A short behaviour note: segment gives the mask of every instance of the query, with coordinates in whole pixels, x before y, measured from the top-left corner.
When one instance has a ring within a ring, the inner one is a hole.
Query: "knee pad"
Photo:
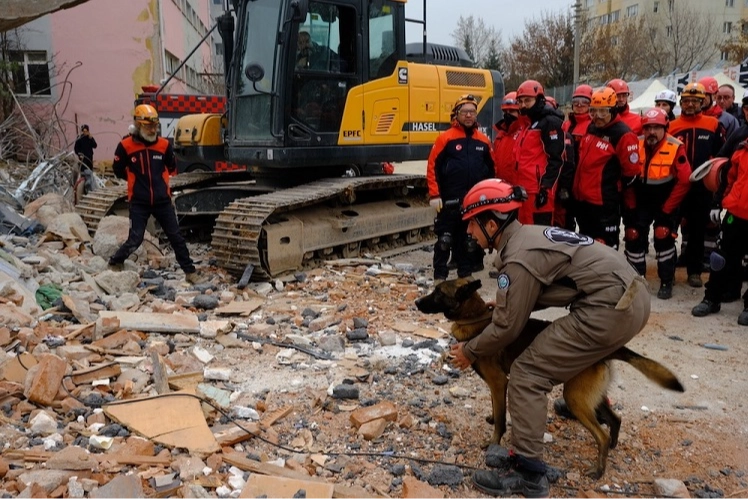
[[[638,230],[633,227],[629,227],[625,229],[624,240],[627,242],[633,242],[639,239],[640,234]]]
[[[723,255],[716,251],[713,251],[710,255],[710,269],[714,271],[720,271],[724,269],[726,265],[726,261]]]
[[[449,232],[445,232],[440,235],[437,243],[442,251],[449,251],[452,246],[453,240],[453,235]]]
[[[657,226],[654,230],[654,236],[655,240],[665,240],[671,236],[671,232],[670,228],[663,226]]]

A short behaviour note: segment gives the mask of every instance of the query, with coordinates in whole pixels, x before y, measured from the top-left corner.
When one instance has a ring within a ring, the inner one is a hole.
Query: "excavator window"
[[[369,9],[369,74],[371,79],[381,78],[391,75],[395,68],[397,63],[397,56],[395,42],[395,20],[393,14],[392,9],[381,0],[371,2]]]
[[[338,133],[348,90],[358,83],[356,48],[356,10],[346,5],[325,4],[312,1],[309,5],[309,12],[306,19],[299,27],[294,74],[292,116],[315,132],[322,133]]]

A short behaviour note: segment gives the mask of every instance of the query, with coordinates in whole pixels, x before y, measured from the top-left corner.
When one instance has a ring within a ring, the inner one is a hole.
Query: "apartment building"
[[[726,40],[736,31],[741,29],[741,19],[748,19],[748,0],[578,0],[590,18],[602,25],[633,17],[655,15],[663,15],[670,10],[685,6],[699,14],[708,15],[714,20],[718,30]],[[716,64],[728,60],[729,54],[723,52],[715,57],[712,63]]]
[[[210,74],[214,72],[215,46],[218,33],[214,31],[209,38],[180,69],[181,64],[212,27],[211,7],[215,0],[91,0],[75,7],[45,16],[6,34],[14,41],[7,57],[17,63],[12,79],[14,90],[26,103],[38,105],[48,104],[64,125],[65,139],[72,144],[81,124],[88,124],[99,145],[94,160],[110,160],[117,143],[126,132],[131,119],[134,99],[144,85],[158,85],[173,76],[163,91],[175,93],[203,93],[209,88]]]

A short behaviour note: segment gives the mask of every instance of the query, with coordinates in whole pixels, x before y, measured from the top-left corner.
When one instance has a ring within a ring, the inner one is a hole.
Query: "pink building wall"
[[[63,118],[70,124],[65,133],[72,144],[81,124],[88,124],[98,144],[93,161],[111,161],[115,147],[126,131],[132,120],[133,101],[144,85],[158,85],[165,74],[162,56],[164,48],[182,60],[188,54],[201,38],[184,17],[172,0],[95,0],[48,16],[50,45],[49,53],[54,56],[57,64],[64,62],[68,68],[80,61],[81,66],[71,72],[68,78],[71,84]],[[193,4],[207,28],[211,27],[208,14],[209,0],[199,0]],[[174,78],[164,91],[175,93],[188,93],[187,87]],[[202,59],[204,54],[210,57],[210,46],[206,44],[193,57]],[[201,61],[194,67],[202,67]]]

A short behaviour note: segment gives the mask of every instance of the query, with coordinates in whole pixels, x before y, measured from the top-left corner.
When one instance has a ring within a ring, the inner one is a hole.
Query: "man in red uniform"
[[[589,236],[617,249],[619,245],[621,195],[623,187],[631,183],[639,171],[639,145],[638,138],[620,118],[616,105],[616,95],[613,89],[607,87],[593,93],[590,110],[592,122],[581,142],[573,186],[574,210],[580,233]]]
[[[516,140],[522,128],[523,124],[527,122],[527,118],[519,116],[519,106],[516,99],[516,92],[509,92],[505,96],[500,107],[503,113],[503,118],[495,124],[496,132],[497,132],[493,148],[493,155],[496,177],[503,179],[510,183],[514,183],[515,172],[514,151]]]
[[[130,227],[128,238],[109,260],[109,264],[113,269],[120,270],[124,262],[143,242],[148,219],[152,215],[161,226],[175,253],[176,260],[185,273],[187,282],[195,284],[205,281],[204,277],[199,275],[191,258],[185,241],[179,230],[179,226],[171,199],[169,180],[170,176],[176,173],[176,162],[171,143],[158,135],[159,118],[155,108],[147,104],[140,104],[134,110],[134,119],[135,133],[124,138],[117,146],[112,167],[116,177],[127,180],[128,192]]]
[[[642,131],[641,116],[630,111],[628,103],[630,92],[628,84],[623,79],[614,79],[607,82],[607,87],[612,88],[616,94],[617,103],[616,105],[618,114],[620,118],[637,136],[641,135]]]
[[[735,130],[739,127],[738,119],[729,113],[725,112],[721,106],[717,104],[717,97],[719,93],[719,84],[715,77],[703,77],[697,82],[704,86],[705,92],[705,98],[702,107],[702,111],[705,116],[712,116],[718,119],[724,130],[725,137],[728,137]]]
[[[520,114],[529,118],[529,124],[523,128],[517,140],[514,152],[516,167],[516,185],[524,187],[528,195],[528,200],[519,210],[519,221],[526,224],[552,225],[555,189],[564,160],[564,133],[562,129],[563,115],[546,103],[542,85],[534,80],[527,80],[520,85],[517,91],[517,97]]]
[[[452,110],[452,126],[438,137],[431,151],[427,166],[427,178],[431,204],[437,212],[434,227],[438,240],[434,248],[433,266],[434,270],[434,280],[436,284],[448,278],[449,271],[448,264],[450,250],[457,267],[458,277],[470,277],[478,259],[468,250],[467,223],[462,221],[460,213],[461,203],[464,196],[479,181],[494,177],[494,170],[490,139],[478,129],[477,116],[478,101],[472,94],[459,97]]]
[[[682,143],[667,133],[668,119],[666,111],[660,108],[652,108],[646,112],[642,118],[644,136],[639,141],[639,176],[626,192],[624,220],[625,230],[625,256],[640,275],[646,276],[646,255],[649,237],[649,228],[654,222],[654,241],[660,286],[657,296],[661,299],[671,299],[675,272],[676,254],[675,241],[679,224],[678,210],[690,187],[689,177],[691,169]]]
[[[686,146],[686,155],[693,170],[717,155],[724,142],[723,129],[716,118],[702,115],[702,107],[706,92],[701,83],[688,83],[681,92],[681,115],[669,124],[669,132]],[[688,241],[682,253],[687,270],[689,286],[700,287],[704,284],[701,278],[704,264],[706,233],[712,199],[712,195],[701,182],[693,184],[682,204],[681,213],[684,220],[682,231],[683,239]],[[710,247],[708,253],[714,248]]]
[[[573,161],[570,169],[565,165],[559,178],[556,205],[554,209],[554,223],[561,227],[571,230],[576,230],[573,209],[573,199],[571,195],[576,167],[579,157],[579,145],[591,122],[589,111],[593,90],[591,86],[582,83],[575,89],[572,96],[572,113],[568,114],[568,119],[563,123],[562,128],[567,135],[567,139],[571,137],[573,152]]]

